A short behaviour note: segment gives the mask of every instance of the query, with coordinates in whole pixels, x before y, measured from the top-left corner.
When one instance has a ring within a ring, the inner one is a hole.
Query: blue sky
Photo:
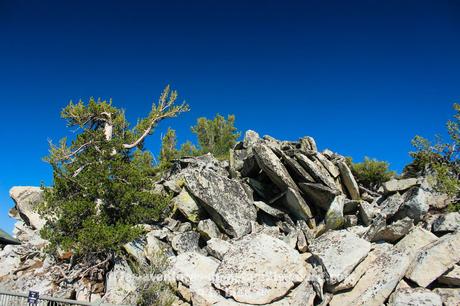
[[[134,121],[148,112],[152,101],[156,100],[164,85],[170,83],[191,106],[191,111],[177,119],[164,122],[146,145],[157,154],[160,134],[169,126],[177,130],[180,142],[192,138],[190,127],[200,115],[210,117],[216,113],[236,115],[239,130],[251,129],[283,139],[296,139],[307,134],[315,137],[320,148],[329,148],[360,161],[366,156],[389,161],[393,169],[400,171],[409,160],[410,140],[416,134],[428,136],[443,132],[445,121],[452,116],[451,104],[460,100],[460,6],[458,1],[201,1],[16,1],[0,0],[0,114],[2,149],[0,153],[0,228],[11,231],[13,223],[6,213],[13,204],[8,195],[9,187],[16,185],[39,185],[41,181],[51,184],[51,169],[41,158],[47,154],[47,139],[57,140],[66,135],[65,122],[59,119],[59,112],[70,100],[87,99],[91,96],[113,99],[114,104],[126,109],[129,118]]]

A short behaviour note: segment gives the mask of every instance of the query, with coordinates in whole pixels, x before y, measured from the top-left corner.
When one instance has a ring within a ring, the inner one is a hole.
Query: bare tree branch
[[[175,101],[176,97],[175,91],[172,95],[167,103],[165,93],[163,93],[157,106],[154,105],[150,117],[152,117],[150,123],[139,138],[130,144],[123,144],[124,149],[131,149],[139,145],[151,132],[154,127],[163,119],[176,117],[180,113],[188,110],[188,106],[185,102],[178,106],[172,107]],[[165,90],[165,91],[167,95],[167,90]]]
[[[77,154],[83,150],[86,147],[91,144],[92,144],[92,141],[88,141],[90,142],[85,143],[75,150],[66,155],[62,156],[64,157],[59,158],[59,160],[65,160],[69,159],[73,156]]]

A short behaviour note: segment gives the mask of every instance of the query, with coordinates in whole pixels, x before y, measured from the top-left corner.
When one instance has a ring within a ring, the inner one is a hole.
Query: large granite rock
[[[224,256],[221,263],[217,269],[212,281],[215,287],[221,290],[228,296],[241,303],[256,304],[264,304],[269,303],[282,297],[287,294],[294,285],[303,281],[307,274],[307,271],[298,252],[291,248],[285,243],[277,239],[264,234],[251,234],[237,241],[235,241],[230,249]]]
[[[448,232],[452,232],[460,230],[460,213],[458,212],[452,212],[450,213],[442,214],[437,217],[432,226],[432,228],[433,232],[437,233]]]
[[[41,229],[46,222],[36,211],[36,206],[43,201],[43,191],[40,187],[22,186],[17,186],[10,189],[9,193],[11,198],[15,201],[15,209],[19,214],[21,219],[28,225],[37,230]]]
[[[224,255],[227,253],[231,246],[231,243],[227,241],[217,238],[213,238],[207,241],[206,249],[210,255],[216,258],[217,259],[222,260]]]
[[[369,203],[363,200],[359,201],[359,212],[361,220],[365,226],[369,225],[372,223],[373,219],[379,212],[380,211],[378,207],[376,207],[375,203]]]
[[[395,291],[390,297],[389,301],[388,306],[405,306],[409,305],[426,306],[442,306],[443,303],[440,296],[436,293],[431,291],[424,288],[403,288]]]
[[[409,178],[407,179],[403,179],[397,180],[399,179],[393,179],[389,181],[383,183],[382,186],[384,190],[385,193],[389,193],[400,192],[404,191],[414,186],[418,185],[418,180],[415,178]]]
[[[403,277],[410,263],[410,257],[404,252],[393,248],[391,251],[386,252],[373,261],[362,278],[357,283],[352,290],[334,295],[329,306],[353,306],[357,305],[376,306],[381,306],[393,291]]]
[[[195,252],[187,252],[179,255],[172,261],[171,268],[167,273],[167,277],[179,282],[188,287],[193,305],[211,305],[223,300],[225,299],[211,286],[211,280],[219,264],[218,261]]]
[[[290,188],[297,189],[296,184],[290,176],[287,170],[280,160],[275,154],[268,146],[261,143],[259,143],[253,147],[255,156],[260,167],[267,175],[271,180],[279,189],[283,191],[290,187]]]
[[[337,178],[340,174],[338,167],[322,154],[321,153],[317,153],[314,155],[317,160],[327,169],[329,173],[333,178]]]
[[[106,292],[104,296],[102,301],[105,303],[118,304],[122,304],[126,303],[126,298],[136,290],[137,278],[129,266],[127,262],[120,258],[116,258],[113,269],[109,272],[106,278]]]
[[[380,243],[378,244],[373,244],[372,249],[362,262],[360,262],[350,275],[349,275],[341,282],[337,284],[332,286],[328,286],[328,291],[333,292],[337,292],[353,288],[359,280],[367,271],[372,265],[378,257],[387,252],[391,251],[392,245],[387,243]]]
[[[240,237],[250,232],[250,221],[255,220],[257,215],[256,210],[241,184],[235,180],[229,179],[209,170],[203,170],[201,171],[191,171],[185,178],[187,187],[194,197],[200,200],[200,203],[209,214],[215,223],[225,232],[229,235],[235,237]]]
[[[206,220],[202,220],[198,223],[197,230],[204,239],[218,238],[222,237],[222,235],[219,230],[216,224],[210,219],[204,219]]]
[[[350,169],[344,160],[339,160],[338,159],[337,164],[339,168],[343,182],[352,200],[359,200],[360,198],[360,194],[358,185]]]
[[[388,242],[395,242],[405,236],[410,231],[414,224],[412,219],[406,217],[405,219],[398,220],[391,224],[387,225],[380,229],[375,233],[371,239],[371,241],[377,241],[382,240]]]
[[[341,195],[339,195],[334,199],[329,208],[326,214],[325,220],[327,229],[333,229],[333,230],[342,228],[344,225],[344,206],[345,196]]]
[[[381,214],[387,218],[387,219],[391,218],[394,214],[398,212],[399,209],[403,203],[404,199],[403,198],[399,193],[396,193],[389,196],[382,202],[380,206],[381,208]]]
[[[438,237],[432,233],[418,226],[412,229],[408,234],[395,245],[395,248],[408,253],[411,258],[415,257],[415,256],[421,249],[427,245],[432,243],[438,240]]]
[[[417,187],[413,187],[407,191],[404,195],[404,202],[397,213],[396,216],[401,219],[405,217],[410,217],[408,218],[414,219],[415,223],[418,223],[429,210],[429,193],[421,188]]]
[[[199,252],[200,251],[199,242],[200,234],[194,231],[188,231],[186,232],[177,234],[172,240],[171,243],[173,249],[179,254],[186,252],[195,251]]]
[[[288,188],[283,198],[283,204],[290,213],[297,219],[301,219],[307,221],[311,227],[315,226],[314,222],[314,218],[310,208],[301,195],[297,190],[292,188]]]
[[[430,244],[425,246],[417,255],[406,274],[406,277],[423,287],[426,287],[440,276],[453,267],[456,263],[460,261],[460,232],[449,234],[444,236]]]
[[[338,190],[330,188],[322,184],[316,183],[299,183],[299,186],[311,203],[316,206],[322,209],[327,211],[329,209],[330,205],[335,198],[337,196],[341,193]]]
[[[297,182],[315,182],[314,178],[303,168],[297,160],[293,158],[288,156],[288,155],[281,151],[280,151],[282,158],[283,163],[286,165],[287,169],[292,176],[296,181]]]
[[[324,268],[326,272],[326,280],[329,285],[334,285],[344,280],[353,270],[367,255],[371,249],[371,245],[369,242],[346,230],[342,230],[338,231],[329,231],[314,240],[309,246],[309,250],[318,260]]]
[[[296,158],[305,170],[314,178],[316,182],[325,184],[327,186],[332,189],[336,189],[336,185],[334,180],[327,170],[318,162],[318,164],[313,161],[306,156],[302,154],[295,154]]]

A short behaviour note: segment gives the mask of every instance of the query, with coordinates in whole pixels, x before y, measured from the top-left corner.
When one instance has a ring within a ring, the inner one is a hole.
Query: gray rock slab
[[[426,287],[460,261],[460,232],[446,235],[424,247],[419,251],[414,261],[406,274],[406,277],[421,286]]]
[[[404,191],[414,186],[418,185],[418,180],[415,178],[410,178],[406,179],[402,179],[398,180],[399,179],[393,179],[389,181],[383,183],[382,185],[385,193],[389,193],[398,192]]]
[[[438,240],[438,237],[432,233],[418,226],[411,229],[412,230],[394,246],[396,247],[394,248],[404,251],[409,254],[412,259],[421,249],[427,245],[432,243]]]
[[[335,181],[332,177],[322,165],[320,166],[306,156],[302,154],[298,153],[299,154],[295,154],[296,159],[307,172],[314,178],[316,182],[325,184],[327,186],[332,189],[336,189]]]
[[[280,240],[263,234],[251,234],[237,241],[235,241],[230,249],[224,256],[221,263],[214,274],[212,282],[216,288],[220,289],[229,297],[231,297],[238,302],[252,304],[266,304],[285,296],[294,285],[300,283],[305,279],[307,272],[299,253]]]
[[[322,184],[316,183],[299,183],[300,188],[313,205],[327,211],[329,209],[330,205],[337,195],[341,194],[338,190],[330,188]]]
[[[373,264],[375,260],[385,253],[391,251],[393,245],[386,243],[381,243],[377,244],[373,244],[372,249],[362,262],[355,268],[351,274],[346,277],[343,281],[335,285],[328,287],[328,291],[333,292],[337,292],[353,288],[360,279],[367,271]]]
[[[194,197],[200,200],[200,204],[209,214],[214,222],[225,232],[231,236],[236,237],[240,237],[250,232],[250,221],[256,220],[257,215],[256,210],[240,182],[222,176],[210,170],[203,170],[201,171],[193,171],[185,177],[187,189],[192,193]]]
[[[352,200],[359,200],[360,198],[360,194],[358,185],[350,169],[344,160],[337,160],[337,165],[340,171],[342,180]]]
[[[254,150],[255,156],[260,167],[267,175],[278,188],[283,191],[290,187],[290,188],[297,189],[296,184],[290,176],[287,170],[280,160],[270,148],[266,145],[260,143],[254,146]]]
[[[452,213],[448,213],[439,215],[433,223],[432,228],[433,232],[437,233],[448,232],[452,232],[460,230],[460,213],[458,212],[450,212]]]
[[[254,205],[259,209],[264,212],[274,217],[278,218],[282,218],[285,214],[284,212],[273,207],[269,205],[264,202],[260,201],[254,201]]]
[[[46,222],[36,211],[36,206],[43,201],[43,191],[40,187],[24,186],[15,186],[10,189],[9,194],[15,203],[15,207],[18,212],[22,220],[28,225],[37,230],[41,229]]]
[[[209,240],[208,239],[206,249],[210,255],[216,258],[217,259],[222,260],[224,255],[227,253],[231,246],[231,243],[227,241],[217,238],[213,238]]]
[[[174,250],[179,254],[186,252],[195,251],[200,251],[199,244],[199,237],[200,237],[199,233],[198,233],[194,231],[187,231],[189,232],[180,233],[175,236],[174,237],[171,242],[171,245]]]
[[[381,255],[370,265],[366,272],[354,287],[349,291],[335,294],[330,303],[330,306],[354,306],[358,305],[375,306],[381,306],[390,295],[403,277],[411,261],[409,256],[404,252],[393,248],[392,250]]]
[[[401,288],[403,289],[396,290],[390,297],[388,304],[388,306],[405,306],[409,305],[426,306],[442,306],[443,303],[441,297],[436,293],[424,288]]]
[[[388,242],[395,242],[403,237],[408,234],[411,229],[414,225],[412,219],[406,217],[405,219],[398,220],[391,224],[387,225],[375,233],[375,234],[371,239],[371,241],[377,241],[382,240]]]
[[[344,280],[353,270],[367,255],[371,249],[371,245],[369,242],[346,230],[341,230],[337,231],[329,231],[317,238],[310,244],[309,251],[316,257],[323,267],[326,272],[326,280],[329,285],[334,285]]]

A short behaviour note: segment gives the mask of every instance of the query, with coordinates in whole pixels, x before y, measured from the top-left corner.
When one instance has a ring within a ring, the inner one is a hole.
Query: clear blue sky
[[[460,99],[460,6],[458,1],[254,1],[174,1],[38,1],[0,0],[0,140],[0,228],[10,231],[14,222],[7,217],[7,211],[13,204],[8,195],[9,187],[16,185],[39,185],[41,181],[51,184],[51,169],[41,160],[47,153],[47,138],[56,140],[66,135],[65,124],[59,117],[59,111],[71,100],[86,99],[91,96],[113,99],[115,105],[126,109],[131,120],[146,114],[165,84],[171,83],[191,106],[192,111],[175,120],[164,122],[148,143],[148,148],[157,153],[160,135],[169,125],[178,131],[180,142],[192,137],[189,128],[199,116],[212,116],[216,113],[236,115],[238,129],[251,129],[283,139],[296,139],[307,134],[315,137],[320,148],[330,148],[359,161],[368,156],[389,161],[393,169],[400,170],[409,161],[410,139],[417,134],[430,136],[443,131],[445,122],[452,114],[451,105]]]

